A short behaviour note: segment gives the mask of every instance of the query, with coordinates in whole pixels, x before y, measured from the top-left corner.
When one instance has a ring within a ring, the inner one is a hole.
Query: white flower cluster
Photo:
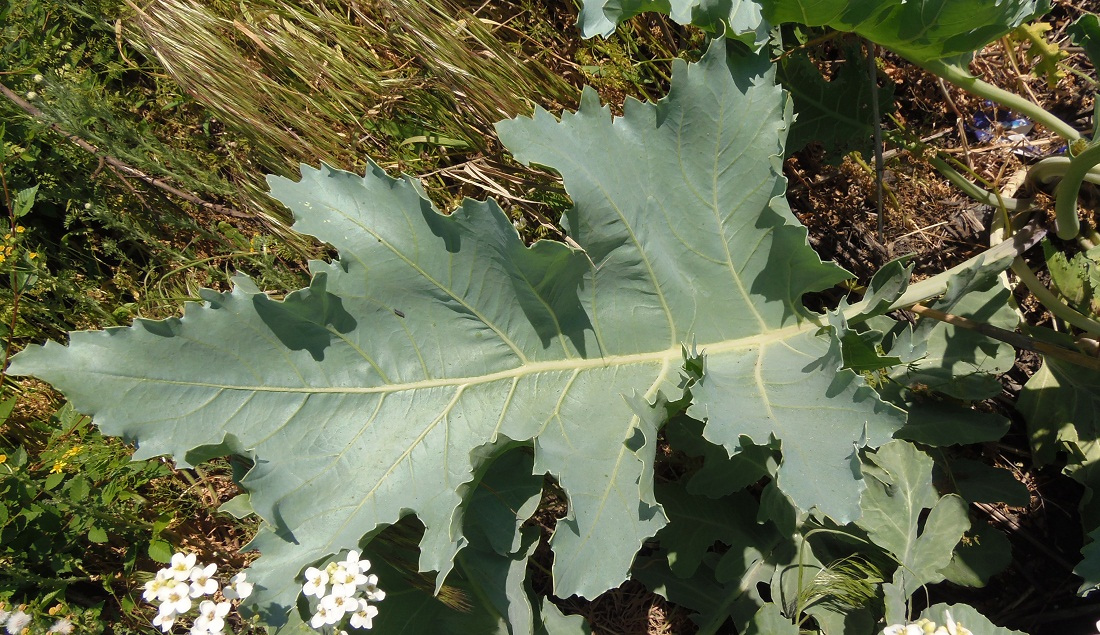
[[[225,618],[232,607],[232,601],[246,598],[252,593],[253,584],[247,581],[246,574],[242,572],[232,577],[229,584],[222,588],[214,577],[217,568],[216,564],[198,564],[196,554],[175,553],[172,557],[169,566],[158,571],[154,579],[145,584],[143,597],[147,602],[158,603],[158,613],[152,624],[167,633],[179,618],[188,613],[193,608],[193,601],[206,596],[214,596],[220,591],[224,600],[217,602],[208,599],[200,601],[197,606],[198,613],[190,631],[191,635],[222,635],[225,627]]]
[[[945,613],[946,624],[938,625],[930,620],[923,618],[914,623],[904,624],[896,624],[888,626],[883,630],[883,635],[972,635],[972,633],[961,624],[954,621],[949,613]]]
[[[0,624],[8,635],[18,635],[29,629],[33,621],[33,617],[21,609],[12,612],[0,607]],[[74,625],[68,618],[60,618],[45,633],[50,634],[69,635],[74,632]]]
[[[365,575],[371,566],[369,560],[359,560],[359,551],[350,551],[343,561],[330,563],[323,569],[312,567],[307,568],[304,575],[306,581],[302,591],[305,596],[314,596],[320,599],[310,624],[315,630],[327,625],[335,625],[349,615],[350,627],[358,629],[372,629],[373,619],[378,613],[377,607],[370,604],[382,601],[386,593],[377,586],[378,579],[376,575]]]

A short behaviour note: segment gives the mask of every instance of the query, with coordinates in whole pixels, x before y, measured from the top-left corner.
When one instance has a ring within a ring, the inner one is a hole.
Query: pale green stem
[[[935,276],[918,282],[909,286],[902,296],[891,304],[888,311],[909,307],[945,293],[952,278],[961,272],[973,268],[985,266],[989,263],[1004,259],[1003,269],[1008,269],[1012,260],[1037,243],[1045,235],[1045,230],[1025,228],[1009,239],[994,246],[962,263]],[[858,315],[846,316],[851,324],[861,321]]]
[[[1093,335],[1100,336],[1100,322],[1090,318],[1080,313],[1068,306],[1042,283],[1031,270],[1021,257],[1013,261],[1012,270],[1039,301],[1046,308],[1055,316],[1072,325]]]
[[[1080,224],[1077,215],[1077,199],[1080,188],[1092,168],[1100,164],[1100,144],[1092,145],[1070,160],[1069,166],[1057,186],[1055,207],[1057,235],[1064,240],[1070,240],[1076,237],[1080,231]]]
[[[1030,204],[1030,200],[1005,197],[980,187],[967,179],[946,162],[936,157],[929,157],[929,162],[946,178],[958,187],[966,194],[972,198],[986,205],[1011,211],[1020,211],[1026,209]]]
[[[962,68],[936,60],[917,61],[909,60],[928,71],[947,80],[977,96],[986,98],[1019,113],[1040,124],[1071,142],[1081,138],[1081,134],[1068,124],[1039,106],[1020,96],[992,85],[972,75]]]
[[[1043,183],[1050,183],[1063,177],[1069,169],[1073,159],[1066,157],[1049,157],[1037,163],[1028,170],[1027,177],[1029,181]],[[1084,180],[1091,183],[1100,184],[1100,167],[1094,166],[1085,173]]]

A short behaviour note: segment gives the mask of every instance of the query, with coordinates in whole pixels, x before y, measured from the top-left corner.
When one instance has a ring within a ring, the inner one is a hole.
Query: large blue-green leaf
[[[55,384],[108,433],[135,440],[139,457],[169,454],[185,464],[232,452],[251,455],[256,465],[241,482],[266,527],[252,544],[263,553],[252,568],[259,587],[254,597],[270,620],[293,605],[302,567],[357,545],[367,535],[412,513],[425,525],[419,567],[445,575],[467,540],[462,531],[466,503],[484,465],[510,440],[534,445],[534,473],[554,475],[568,496],[569,515],[558,523],[553,541],[555,593],[594,596],[622,582],[641,543],[666,524],[652,489],[656,432],[667,416],[663,400],[683,399],[684,346],[695,346],[705,358],[706,374],[691,392],[693,416],[706,421],[705,436],[737,453],[742,435],[760,446],[778,438],[783,453],[776,479],[795,503],[846,522],[859,514],[858,446],[883,443],[904,419],[841,365],[838,345],[799,299],[848,277],[842,269],[820,261],[784,200],[780,158],[791,111],[766,58],[732,59],[719,40],[698,65],[676,64],[670,96],[655,105],[630,101],[617,119],[587,90],[579,112],[557,119],[545,112],[501,124],[500,136],[519,159],[558,169],[575,204],[565,224],[581,251],[547,240],[527,248],[496,203],[467,201],[449,217],[436,211],[412,178],[393,179],[373,164],[364,177],[328,168],[303,167],[301,182],[271,178],[272,193],[294,211],[297,229],[330,242],[341,254],[334,263],[314,262],[312,285],[277,302],[241,277],[229,292],[203,291],[204,305],[188,304],[181,319],[135,321],[134,327],[71,335],[69,344],[30,348],[13,361],[12,373],[37,375]]]
[[[828,26],[841,31],[854,32],[901,55],[917,61],[951,58],[971,53],[1008,32],[1023,22],[1050,9],[1048,0],[841,0],[760,0],[766,18],[774,24],[790,22],[814,26]]]

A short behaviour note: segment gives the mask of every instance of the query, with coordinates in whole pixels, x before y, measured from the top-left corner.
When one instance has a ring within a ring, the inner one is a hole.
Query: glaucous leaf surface
[[[979,522],[966,532],[966,536],[957,547],[950,563],[942,572],[947,580],[959,585],[983,588],[992,577],[1005,569],[1012,561],[1012,545],[1004,533],[985,522]]]
[[[963,626],[974,635],[1026,635],[1019,631],[996,626],[974,608],[965,604],[954,604],[940,603],[929,607],[922,611],[920,617],[925,618],[941,626],[947,624],[948,615],[959,625]]]
[[[745,631],[746,635],[799,635],[799,628],[792,621],[782,615],[779,606],[773,603],[769,603],[761,607]]]
[[[942,571],[950,562],[955,547],[969,526],[966,503],[956,495],[939,496],[932,483],[933,459],[909,443],[901,440],[882,445],[870,458],[875,465],[866,469],[870,481],[863,497],[862,504],[864,515],[856,524],[864,529],[873,542],[893,554],[899,564],[892,581],[883,587],[886,598],[886,616],[888,622],[898,622],[905,616],[904,603],[921,585],[942,581]]]
[[[248,454],[256,464],[241,482],[266,527],[251,544],[262,552],[251,573],[259,584],[254,599],[270,622],[296,602],[300,571],[412,513],[426,526],[418,566],[444,578],[467,539],[463,534],[464,507],[485,465],[509,440],[534,446],[533,473],[554,475],[568,496],[569,515],[558,523],[553,544],[555,593],[593,597],[624,580],[637,549],[667,523],[653,493],[652,467],[657,430],[667,417],[664,400],[681,400],[685,345],[705,356],[705,376],[691,390],[690,415],[706,422],[704,436],[736,454],[742,436],[761,446],[777,438],[783,453],[776,480],[793,502],[846,522],[860,515],[857,447],[885,442],[903,421],[903,413],[882,403],[854,372],[841,369],[839,346],[801,303],[801,296],[849,277],[845,271],[819,260],[785,201],[780,159],[791,110],[766,57],[734,58],[719,39],[697,65],[676,64],[670,95],[655,105],[629,101],[619,119],[586,90],[579,111],[556,118],[545,112],[499,124],[500,136],[519,160],[549,166],[561,173],[575,206],[563,223],[581,251],[547,240],[527,247],[495,202],[466,201],[448,217],[437,212],[412,178],[393,179],[373,164],[364,177],[333,169],[303,166],[301,182],[271,178],[272,193],[294,212],[297,230],[330,242],[341,254],[337,262],[312,262],[312,285],[276,301],[241,276],[229,292],[203,291],[204,304],[188,304],[181,319],[135,321],[134,327],[71,334],[69,347],[54,343],[22,352],[11,372],[36,375],[54,384],[108,433],[136,441],[138,458],[170,453],[182,466],[226,454]]]

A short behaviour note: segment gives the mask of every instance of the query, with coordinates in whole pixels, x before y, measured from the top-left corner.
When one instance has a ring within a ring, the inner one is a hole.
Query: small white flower
[[[158,598],[162,603],[160,609],[161,613],[170,613],[181,614],[187,612],[192,607],[192,600],[189,593],[190,588],[186,582],[178,581],[179,582],[170,583],[161,589],[158,594]]]
[[[305,572],[306,583],[303,586],[303,594],[307,596],[314,595],[319,598],[325,597],[326,586],[329,579],[328,573],[313,567],[308,567]]]
[[[29,100],[33,100],[37,98],[38,94],[34,91],[30,91],[26,93],[26,98]]]
[[[6,623],[10,615],[10,612],[0,607],[0,624]]]
[[[358,599],[347,596],[330,595],[322,600],[322,603],[327,602],[329,608],[334,615],[338,614],[337,621],[346,614],[355,612],[358,607]]]
[[[205,600],[199,604],[200,615],[194,620],[194,626],[201,629],[205,632],[220,634],[225,626],[224,619],[230,610],[231,606],[228,601],[216,603],[209,600]]]
[[[360,554],[358,551],[352,550],[347,555],[342,563],[345,568],[350,571],[354,571],[360,573],[366,573],[371,567],[369,560],[360,560]]]
[[[30,625],[32,620],[31,616],[21,610],[11,614],[7,621],[6,628],[6,632],[10,635],[17,635],[22,632],[23,629]]]
[[[86,202],[83,206],[85,210],[91,210],[93,206],[92,203],[88,202]]]
[[[74,631],[74,626],[71,621],[65,618],[62,618],[55,622],[48,631],[48,633],[56,633],[62,635],[69,635]]]
[[[190,594],[193,599],[205,595],[211,595],[217,592],[218,588],[218,582],[212,577],[216,571],[217,565],[212,563],[204,567],[195,566],[190,573]]]
[[[254,585],[247,581],[247,577],[245,572],[240,572],[232,577],[229,584],[223,590],[223,594],[227,600],[244,599],[250,596],[253,590]]]
[[[144,588],[143,597],[146,601],[151,602],[158,600],[162,592],[166,592],[166,588],[174,586],[176,582],[170,569],[166,568],[159,570],[154,579],[145,583]]]
[[[378,579],[377,575],[373,575],[368,576],[364,588],[364,595],[369,602],[380,602],[386,597],[386,593],[377,586]]]
[[[35,74],[33,77],[33,81],[36,83],[41,83],[44,81],[44,77],[40,74]]]
[[[332,622],[329,621],[331,612],[322,602],[318,607],[316,612],[311,619],[310,624],[312,628],[319,629],[324,625],[329,623],[334,623],[338,618],[333,619]]]
[[[179,552],[172,556],[169,569],[174,579],[178,581],[185,581],[189,579],[192,570],[195,566],[197,557],[195,554],[186,554]]]
[[[173,611],[172,613],[167,614],[159,613],[152,621],[153,625],[160,628],[166,634],[172,627],[175,621],[176,615]]]
[[[350,625],[355,628],[368,629],[372,629],[372,620],[378,613],[378,608],[370,604],[364,599],[358,600],[358,608],[352,615],[350,619]]]

